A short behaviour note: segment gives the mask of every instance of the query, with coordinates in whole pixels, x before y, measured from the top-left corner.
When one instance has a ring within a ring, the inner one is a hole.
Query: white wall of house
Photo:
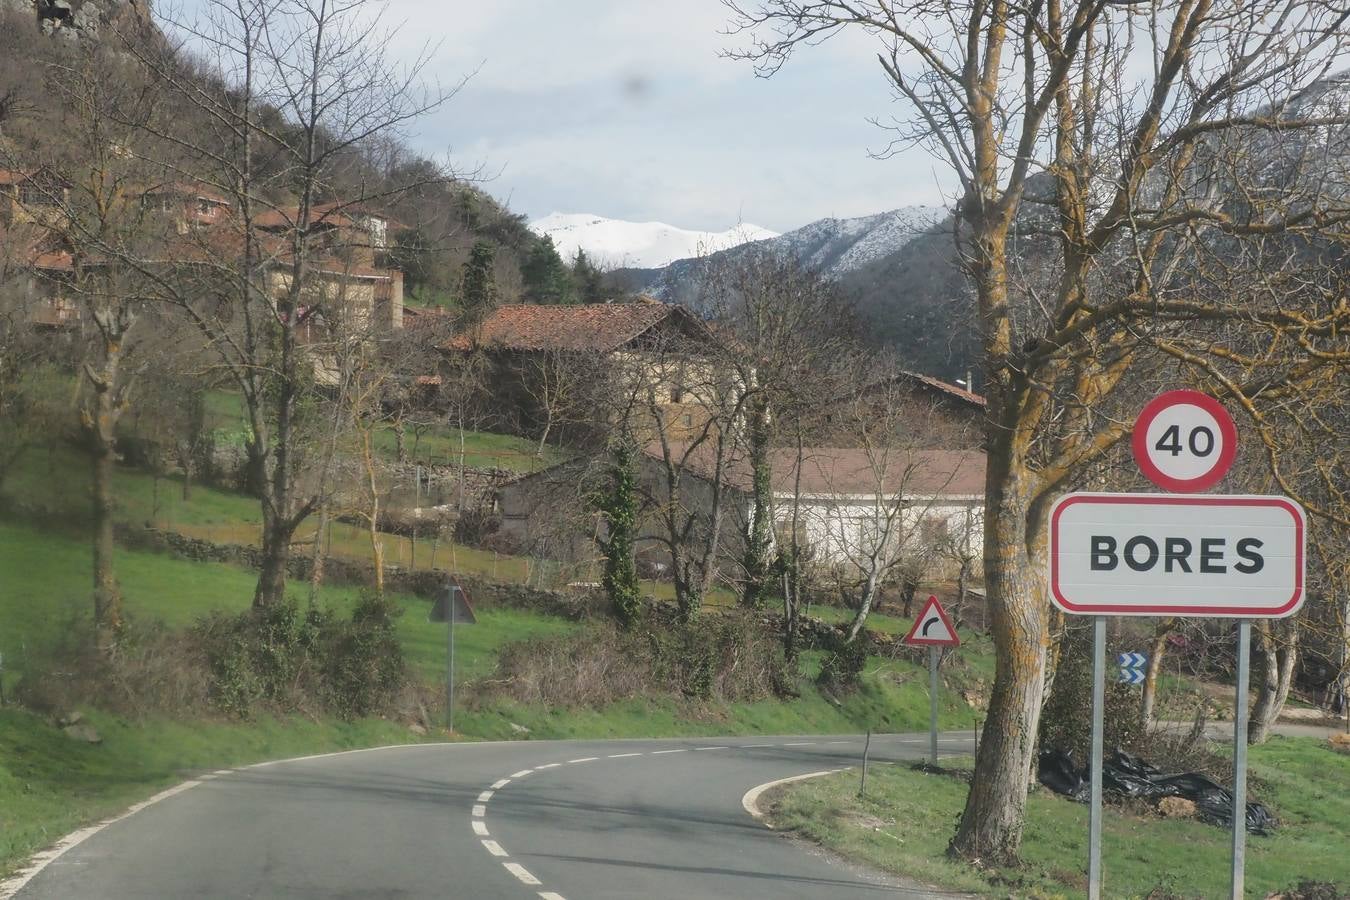
[[[983,498],[975,495],[907,498],[895,521],[889,522],[883,505],[892,502],[892,498],[870,495],[816,494],[802,496],[797,516],[800,539],[809,547],[817,566],[856,566],[863,557],[878,549],[890,560],[919,551],[930,553],[953,544],[979,563],[983,553]],[[774,497],[774,516],[777,533],[786,534],[793,520],[793,497],[783,492]]]

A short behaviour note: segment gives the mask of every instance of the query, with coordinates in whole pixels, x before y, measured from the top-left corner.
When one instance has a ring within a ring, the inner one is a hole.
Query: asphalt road
[[[742,808],[742,795],[757,785],[785,777],[858,764],[863,738],[803,736],[687,740],[539,742],[408,746],[276,763],[200,776],[199,783],[96,832],[51,862],[16,894],[20,900],[149,900],[155,898],[433,898],[456,900],[695,898],[841,898],[932,896],[928,891],[840,864],[818,851],[768,829]],[[917,759],[927,751],[927,734],[873,736],[870,756],[877,760]],[[968,732],[944,735],[942,752],[970,752]]]

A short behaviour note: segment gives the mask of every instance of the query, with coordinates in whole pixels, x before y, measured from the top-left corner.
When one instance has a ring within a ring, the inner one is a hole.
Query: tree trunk
[[[1248,742],[1252,744],[1264,743],[1270,735],[1272,728],[1283,708],[1291,688],[1297,656],[1298,624],[1296,620],[1281,620],[1280,625],[1274,626],[1268,621],[1258,623],[1264,657],[1263,676],[1255,706],[1250,715],[1248,726]]]
[[[329,527],[329,518],[330,504],[326,496],[321,502],[318,512],[318,520],[314,538],[314,545],[311,558],[309,601],[311,605],[316,604],[318,591],[323,582],[325,558],[324,538]]]
[[[988,716],[976,763],[976,773],[958,829],[948,848],[951,855],[1000,865],[1015,863],[1021,839],[1044,688],[1048,633],[1045,575],[1041,572],[1044,555],[1044,528],[1037,528],[1029,539],[1027,510],[1016,498],[1009,474],[991,463],[985,533],[985,568],[997,663]]]
[[[767,401],[759,397],[752,404],[749,412],[748,455],[752,473],[752,508],[745,535],[745,554],[744,558],[745,580],[741,601],[743,606],[753,609],[761,607],[770,599],[771,577],[770,553],[772,544],[771,471],[768,455],[769,434]]]
[[[291,531],[274,517],[265,515],[262,543],[262,559],[253,604],[253,609],[260,609],[283,601],[284,597],[290,547]]]
[[[111,445],[101,436],[91,435],[94,445],[92,456],[93,566],[93,589],[97,650],[105,654],[109,651],[122,624],[121,595],[114,568],[115,543],[112,490],[113,454]]]
[[[1170,617],[1159,620],[1150,644],[1146,672],[1141,695],[1141,719],[1145,728],[1151,728],[1154,723],[1154,710],[1159,676],[1168,638],[1175,629],[1177,619]]]

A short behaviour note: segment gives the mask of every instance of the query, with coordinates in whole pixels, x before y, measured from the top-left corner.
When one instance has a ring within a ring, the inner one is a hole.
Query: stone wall
[[[455,577],[476,606],[521,609],[577,620],[602,612],[605,607],[604,596],[594,591],[569,593],[539,589],[512,583],[499,583],[478,576],[461,574]],[[164,553],[190,561],[226,563],[256,568],[261,565],[261,550],[253,546],[216,543],[150,527],[119,524],[115,531],[118,543],[128,548]],[[394,566],[386,566],[385,587],[392,592],[409,594],[430,600],[445,584],[449,574],[442,571],[419,570],[411,571]],[[326,583],[368,585],[373,582],[373,568],[371,564],[338,558],[330,558],[324,561],[324,579]],[[291,555],[288,568],[290,578],[307,583],[313,568],[309,555]]]

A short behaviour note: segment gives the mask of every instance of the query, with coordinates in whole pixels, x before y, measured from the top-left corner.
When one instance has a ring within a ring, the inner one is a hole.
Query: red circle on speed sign
[[[1136,421],[1132,436],[1133,455],[1142,472],[1156,485],[1168,491],[1185,493],[1205,490],[1220,481],[1231,467],[1237,451],[1236,428],[1229,414],[1214,397],[1192,390],[1176,390],[1161,394],[1146,405]]]

